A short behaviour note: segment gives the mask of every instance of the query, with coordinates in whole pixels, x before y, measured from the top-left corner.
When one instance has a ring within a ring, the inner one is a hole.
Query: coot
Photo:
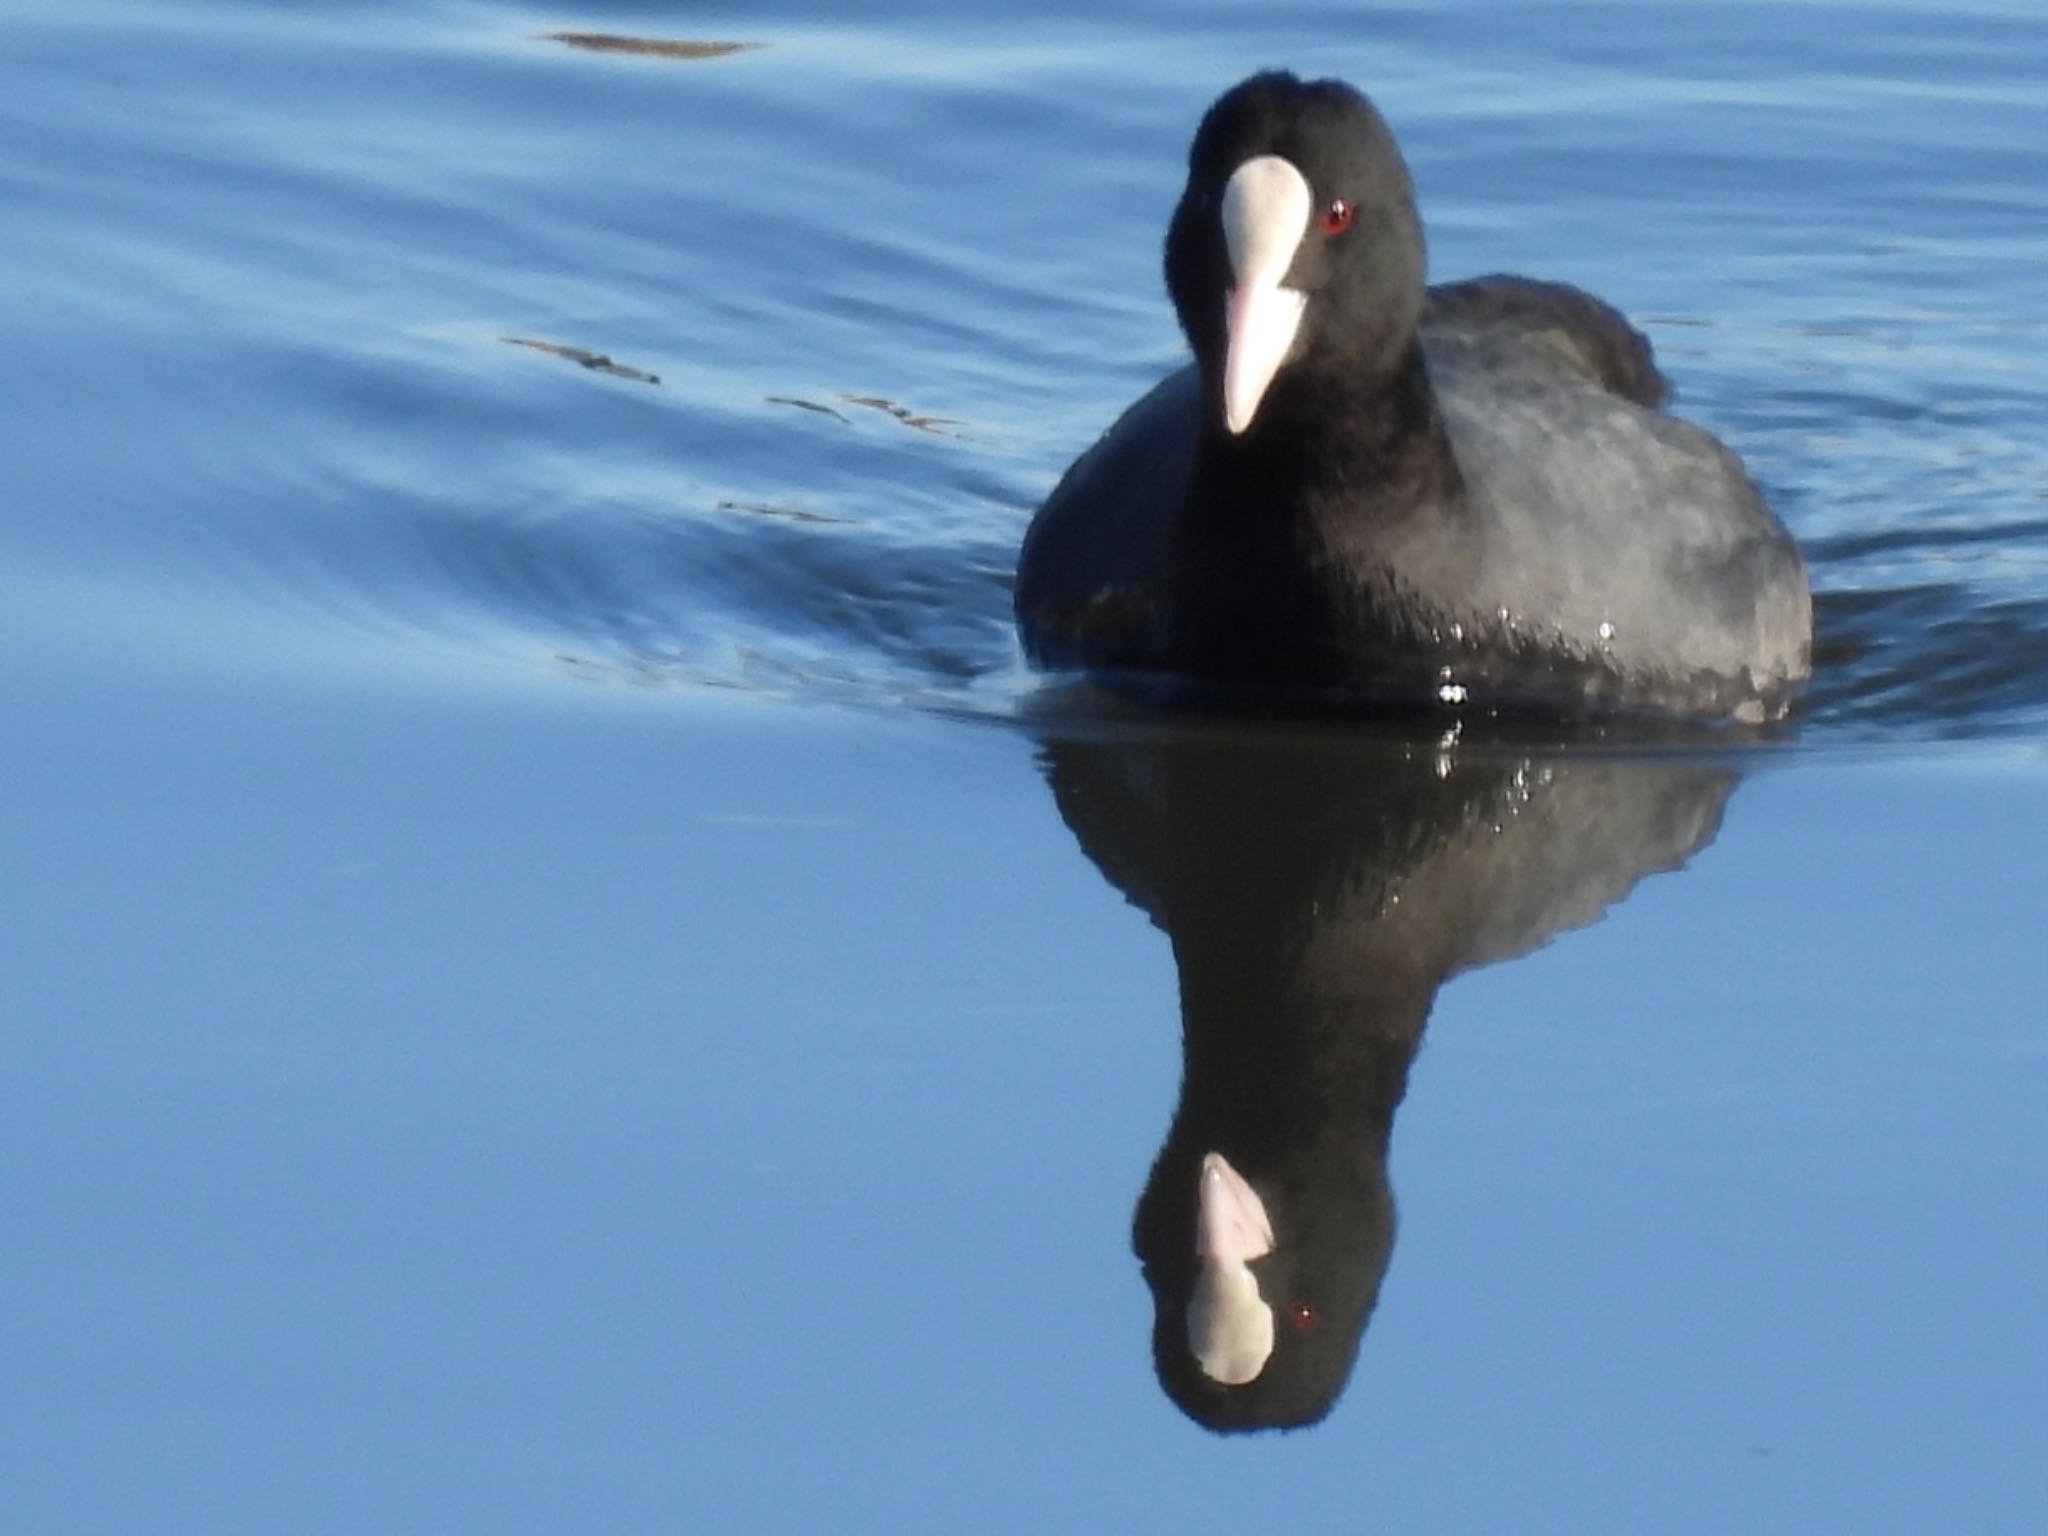
[[[1645,339],[1608,304],[1567,285],[1499,275],[1425,288],[1424,247],[1409,174],[1389,129],[1368,99],[1345,83],[1268,71],[1229,89],[1202,119],[1165,247],[1165,278],[1194,360],[1142,397],[1067,471],[1026,532],[1016,576],[1016,615],[1026,655],[1036,666],[1350,708],[1729,717],[1752,722],[1781,717],[1809,672],[1811,602],[1799,553],[1734,456],[1707,433],[1659,410],[1668,390]]]

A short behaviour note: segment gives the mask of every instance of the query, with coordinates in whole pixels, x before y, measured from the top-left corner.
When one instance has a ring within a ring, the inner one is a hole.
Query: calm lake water
[[[0,1527],[21,1532],[903,1530],[1839,1531],[2048,1529],[2048,749],[2048,14],[2037,1],[1389,5],[829,7],[0,3],[0,785]],[[1415,170],[1438,277],[1510,268],[1585,284],[1646,325],[1689,413],[1741,452],[1808,553],[1819,598],[1820,668],[1797,730],[1771,746],[1691,756],[1604,741],[1481,748],[1370,731],[1153,720],[1029,677],[1010,634],[1008,583],[1022,526],[1065,462],[1179,355],[1157,258],[1193,121],[1222,86],[1264,63],[1348,76],[1381,102]],[[1135,1253],[1203,1147],[1251,1126],[1341,1151],[1314,1429],[1219,1439],[1154,1352],[1154,1296]]]

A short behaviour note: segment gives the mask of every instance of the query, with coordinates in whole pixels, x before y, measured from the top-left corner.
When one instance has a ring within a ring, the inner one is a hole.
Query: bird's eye
[[[1320,225],[1325,234],[1336,235],[1345,230],[1352,222],[1354,207],[1347,199],[1337,198],[1330,201],[1320,217]]]
[[[1299,1331],[1307,1331],[1315,1326],[1317,1315],[1315,1307],[1310,1303],[1298,1301],[1289,1306],[1289,1318],[1293,1326]]]

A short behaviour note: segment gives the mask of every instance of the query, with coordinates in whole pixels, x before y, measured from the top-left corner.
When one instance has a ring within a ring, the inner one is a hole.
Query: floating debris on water
[[[842,423],[852,424],[847,416],[830,405],[797,397],[774,395],[764,397],[767,403],[788,406],[824,415]]]
[[[577,346],[522,336],[505,336],[499,338],[504,344],[523,347],[566,359],[588,369],[637,382],[659,385],[661,379],[653,373],[617,362],[608,355]]]
[[[584,51],[624,53],[684,60],[698,60],[722,57],[763,47],[760,43],[725,41],[699,41],[638,37],[607,33],[572,31],[554,31],[538,34],[538,40],[556,42]]]
[[[958,419],[919,413],[884,397],[858,394],[841,391],[834,397],[847,403],[880,411],[891,416],[906,426],[919,430],[947,436],[958,435],[944,430],[967,425]]]
[[[742,512],[754,515],[773,517],[810,524],[849,525],[855,520],[767,502],[731,500],[727,499],[716,502],[717,510]]]

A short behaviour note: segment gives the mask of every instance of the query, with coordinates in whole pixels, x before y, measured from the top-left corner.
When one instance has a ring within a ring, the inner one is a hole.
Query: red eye
[[[1314,1327],[1317,1320],[1317,1313],[1313,1305],[1305,1302],[1294,1302],[1289,1309],[1289,1320],[1298,1331],[1306,1331]]]
[[[1320,218],[1320,226],[1326,234],[1335,235],[1345,230],[1352,221],[1354,209],[1350,201],[1337,197],[1328,204]]]

